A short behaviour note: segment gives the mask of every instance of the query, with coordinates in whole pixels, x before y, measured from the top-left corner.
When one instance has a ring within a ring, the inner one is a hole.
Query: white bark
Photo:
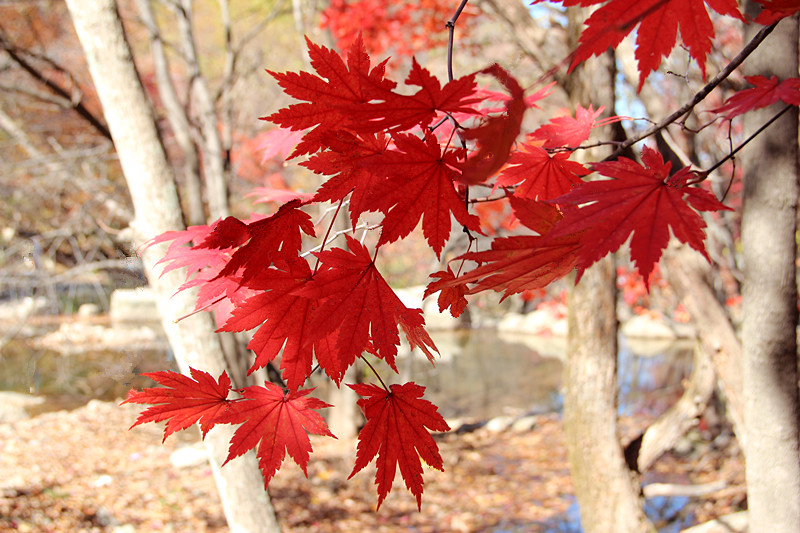
[[[84,51],[113,138],[135,207],[135,228],[140,237],[152,237],[165,231],[182,229],[181,213],[171,171],[156,128],[153,114],[134,67],[129,46],[125,39],[114,0],[68,0],[67,4]],[[252,451],[220,470],[219,465],[227,454],[228,440],[232,433],[231,426],[218,426],[205,439],[225,512],[231,531],[239,533],[272,533],[280,530],[258,469],[256,457]],[[163,252],[163,247],[153,247],[143,254],[143,262],[151,284],[156,292],[163,325],[182,370],[191,365],[217,375],[225,368],[223,356],[209,314],[199,314],[177,323],[173,320],[193,307],[193,296],[185,292],[170,298],[182,281],[180,272],[169,273],[160,278],[153,274],[154,264]]]

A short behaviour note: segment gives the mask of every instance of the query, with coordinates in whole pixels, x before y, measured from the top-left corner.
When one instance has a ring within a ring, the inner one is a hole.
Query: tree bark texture
[[[152,237],[165,231],[183,229],[181,212],[172,174],[156,127],[153,113],[134,67],[129,46],[125,39],[114,0],[68,0],[67,4],[84,51],[108,123],[135,208],[134,228],[140,237]],[[177,323],[173,320],[194,308],[194,297],[187,291],[171,297],[183,281],[180,272],[170,272],[161,277],[154,275],[155,263],[164,252],[164,248],[155,246],[143,253],[143,260],[150,283],[156,294],[163,325],[182,371],[191,366],[219,375],[226,367],[210,314],[200,313]],[[232,427],[223,425],[215,427],[205,440],[226,516],[232,532],[269,533],[280,531],[252,451],[220,469],[219,466],[226,456]]]
[[[742,223],[743,271],[743,371],[744,417],[747,434],[745,450],[750,528],[751,533],[795,533],[800,531],[800,462],[798,458],[798,436],[797,326],[796,243],[798,192],[798,112],[793,108],[760,134],[744,150],[744,193]],[[781,21],[770,36],[742,66],[746,75],[778,76],[780,80],[798,76],[798,20],[796,16]],[[745,115],[745,135],[750,135],[784,106],[780,103]],[[746,2],[747,15],[756,14],[760,6],[753,0]],[[745,28],[745,39],[749,39],[760,27],[754,24]]]
[[[564,381],[564,414],[563,419],[568,457],[584,530],[588,533],[632,533],[656,531],[643,512],[641,490],[636,474],[628,468],[620,441],[617,425],[617,352],[616,277],[614,257],[612,253],[588,269],[578,284],[570,290],[569,303],[567,353]],[[610,53],[577,67],[565,80],[565,86],[573,104],[604,106],[610,110],[614,110],[614,55]],[[575,44],[587,10],[569,9],[568,13],[570,40]],[[612,137],[609,127],[600,136]],[[603,157],[598,151],[590,157]]]

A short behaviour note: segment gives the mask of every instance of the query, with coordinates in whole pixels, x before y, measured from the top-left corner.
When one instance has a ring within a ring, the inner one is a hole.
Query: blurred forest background
[[[66,4],[60,0],[0,0],[0,311],[0,389],[8,394],[0,421],[0,472],[8,472],[0,494],[0,531],[225,531],[225,518],[206,462],[178,465],[173,452],[197,449],[196,434],[162,448],[157,427],[125,433],[136,412],[90,401],[121,399],[129,388],[151,385],[138,373],[178,367],[162,332],[137,247],[151,237],[135,227],[132,200]],[[361,30],[373,60],[391,56],[390,75],[402,80],[412,58],[446,80],[446,21],[453,15],[454,2],[432,0],[389,2],[378,0],[120,0],[116,3],[139,77],[149,99],[179,195],[184,224],[204,225],[231,214],[272,213],[290,193],[314,193],[321,177],[285,160],[296,138],[259,119],[291,103],[266,71],[309,69],[304,38],[342,51]],[[423,381],[457,433],[442,440],[447,473],[430,475],[421,515],[409,496],[398,490],[375,516],[368,476],[344,482],[353,450],[314,441],[322,458],[311,466],[309,483],[296,470],[277,477],[270,498],[285,531],[581,531],[560,426],[562,366],[566,347],[567,281],[500,302],[496,294],[475,297],[467,320],[449,320],[428,301],[423,306],[444,360],[431,371],[408,356],[403,376]],[[729,394],[741,376],[731,365],[710,371],[709,348],[735,359],[741,311],[740,168],[729,162],[709,178],[713,190],[736,210],[707,216],[709,266],[684,250],[669,250],[648,291],[624,258],[617,263],[617,316],[623,325],[618,368],[620,429],[626,452],[639,445],[646,429],[685,395],[693,401],[679,428],[650,450],[649,464],[633,465],[646,475],[648,526],[671,532],[745,508],[743,459],[735,438],[740,406]],[[459,76],[497,61],[535,91],[542,76],[564,60],[575,43],[574,27],[560,6],[528,6],[517,0],[471,1],[457,26],[454,69]],[[679,46],[639,91],[632,44],[626,40],[616,49],[613,113],[633,118],[620,124],[622,134],[642,131],[688,100],[704,83],[698,68]],[[657,138],[658,146],[677,164],[707,166],[723,158],[744,135],[741,122],[708,124],[704,113],[744,86],[743,76],[735,72],[696,109]],[[415,236],[393,244],[381,271],[412,302],[438,261]],[[708,59],[708,71],[720,71],[745,45],[741,22],[715,15],[716,41]],[[556,114],[572,114],[570,79],[562,68],[554,70],[552,93],[527,117],[531,130]],[[507,235],[516,229],[508,211],[481,205],[487,235]],[[235,337],[225,353],[228,363],[250,356]],[[444,258],[464,252],[454,238]],[[97,448],[90,459],[81,449],[89,438]],[[36,458],[22,458],[33,444],[41,449]],[[344,425],[357,426],[357,413]],[[475,505],[462,505],[465,493]]]

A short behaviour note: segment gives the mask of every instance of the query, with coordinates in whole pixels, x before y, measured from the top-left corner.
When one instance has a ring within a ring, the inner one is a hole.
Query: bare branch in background
[[[177,142],[185,158],[183,171],[185,184],[183,194],[187,207],[187,221],[193,225],[205,224],[205,218],[202,191],[200,163],[196,146],[192,139],[192,129],[186,108],[180,101],[169,71],[169,66],[161,33],[156,23],[150,0],[136,0],[136,5],[142,22],[148,30],[150,42],[150,46],[160,99],[164,107],[167,119]]]

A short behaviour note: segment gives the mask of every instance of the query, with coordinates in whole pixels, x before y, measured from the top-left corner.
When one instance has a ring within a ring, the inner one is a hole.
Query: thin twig
[[[742,50],[738,55],[688,102],[657,124],[638,136],[629,138],[625,141],[609,156],[605,160],[614,160],[629,147],[663,129],[691,111],[696,105],[706,98],[706,96],[724,80],[752,53],[776,27],[776,23],[762,29]]]
[[[322,242],[320,246],[320,251],[323,250],[327,242],[339,212],[343,203],[343,199],[341,199],[338,204],[335,212],[332,218]],[[320,262],[319,258],[318,256],[315,265],[314,270],[312,275],[316,275]]]
[[[786,105],[782,110],[777,113],[766,122],[728,154],[710,168],[704,171],[707,174],[709,174],[718,168],[728,160],[733,158],[737,152],[738,152],[763,131],[789,110],[793,108],[793,105]]]
[[[454,15],[450,20],[446,22],[446,27],[448,30],[449,35],[448,40],[447,65],[448,75],[448,81],[453,81],[454,78],[452,62],[453,58],[454,34],[455,28],[455,24],[460,15],[468,2],[468,0],[462,0]]]
[[[328,240],[329,243],[334,241],[338,237],[345,234],[352,233],[358,230],[362,229],[366,230],[377,229],[381,225],[374,225],[360,224],[357,226],[338,231],[332,234]],[[314,252],[319,251],[322,247],[322,245],[318,245],[300,254],[300,257],[305,257]]]

